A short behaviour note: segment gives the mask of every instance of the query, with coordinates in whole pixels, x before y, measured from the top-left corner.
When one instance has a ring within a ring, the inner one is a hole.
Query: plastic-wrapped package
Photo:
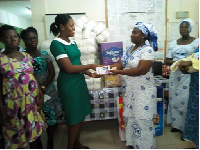
[[[110,35],[107,29],[106,29],[104,30],[99,34],[105,39],[107,39]]]
[[[75,41],[77,40],[81,40],[82,38],[82,34],[75,33],[77,34],[74,35]]]
[[[82,33],[82,28],[81,28],[77,26],[75,28],[75,33],[83,34]]]
[[[96,34],[95,33],[91,31],[90,34],[90,38],[96,38]]]
[[[93,28],[97,26],[97,22],[93,20],[91,20],[84,25],[84,30],[93,30]]]
[[[86,15],[81,17],[78,19],[82,20],[82,21],[85,25],[89,20],[89,19]]]
[[[102,84],[94,84],[93,86],[93,90],[100,90],[102,88],[101,85]]]
[[[87,47],[79,47],[79,49],[81,52],[81,54],[86,55],[84,54],[88,54],[88,50]]]
[[[90,39],[86,39],[87,46],[95,46],[96,42],[97,41],[93,38],[88,38]]]
[[[83,28],[85,24],[82,20],[83,19],[79,19],[75,20],[75,26],[77,26],[81,28],[82,29]]]
[[[93,59],[89,59],[87,60],[88,64],[95,64],[95,60]]]
[[[83,37],[82,35],[83,39],[87,39],[91,37],[90,36],[91,31],[89,30],[84,30],[83,33]]]
[[[99,34],[96,38],[96,40],[98,44],[102,43],[105,39],[100,35]]]
[[[97,51],[95,47],[96,46],[88,46],[88,54],[95,54]]]
[[[105,23],[101,22],[99,22],[95,28],[94,26],[93,32],[97,34],[96,35],[100,34],[106,27]]]
[[[123,54],[123,43],[121,42],[104,42],[100,44],[99,52],[100,56],[99,59],[100,57],[100,63],[104,65],[111,65],[119,61],[121,58]]]

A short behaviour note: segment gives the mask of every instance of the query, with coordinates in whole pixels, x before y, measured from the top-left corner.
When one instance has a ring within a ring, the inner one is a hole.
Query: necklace
[[[184,42],[188,41],[190,39],[190,35],[188,38],[183,40],[183,38],[181,38],[181,41]]]

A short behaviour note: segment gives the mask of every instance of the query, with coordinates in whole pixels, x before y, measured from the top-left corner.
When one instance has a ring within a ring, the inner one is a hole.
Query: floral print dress
[[[10,58],[4,54],[0,52],[0,71],[3,76],[3,101],[5,109],[10,121],[7,126],[3,128],[3,132],[6,143],[5,144],[7,149],[25,148],[29,142],[32,142],[38,138],[42,133],[42,129],[45,128],[45,124],[44,120],[42,116],[42,112],[38,112],[37,104],[39,100],[39,92],[37,82],[33,75],[34,71],[32,65],[33,59],[26,52],[21,52],[24,56],[23,60],[19,61],[15,58]]]
[[[64,122],[64,113],[62,110],[62,108],[59,96],[55,86],[52,81],[47,88],[46,86],[45,93],[45,94],[49,96],[50,98],[49,100],[45,101],[43,107],[43,111],[45,115],[46,120],[48,125],[54,125],[57,123]],[[48,63],[53,61],[47,51],[41,51],[40,54],[40,56],[36,57],[34,57],[34,61],[33,66],[37,76],[40,83],[41,84],[46,80],[49,74],[47,67]]]

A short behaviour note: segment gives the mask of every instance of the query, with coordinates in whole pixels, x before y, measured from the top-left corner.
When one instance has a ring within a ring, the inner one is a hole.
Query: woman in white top
[[[122,60],[110,66],[112,67],[117,67],[117,70],[109,70],[114,74],[122,74],[123,92],[123,115],[125,118],[126,142],[126,146],[132,147],[136,149],[149,149],[156,148],[155,129],[153,119],[157,113],[157,104],[156,97],[157,95],[155,83],[153,76],[152,67],[153,60],[155,59],[155,51],[157,51],[157,33],[153,24],[147,23],[138,22],[133,29],[131,37],[131,42],[135,44],[131,46],[123,53]],[[147,39],[151,46],[144,44]]]
[[[167,123],[171,123],[172,128],[171,132],[182,132],[184,128],[186,113],[188,104],[189,94],[190,74],[183,74],[181,71],[177,70],[179,71],[171,72],[170,76],[169,89],[169,101],[167,117]],[[185,58],[192,54],[196,49],[198,46],[199,40],[198,38],[190,37],[189,33],[191,32],[192,28],[192,20],[188,19],[183,19],[180,23],[180,30],[181,38],[178,39],[171,42],[168,50],[165,62],[167,65],[171,65],[174,62],[183,58]]]

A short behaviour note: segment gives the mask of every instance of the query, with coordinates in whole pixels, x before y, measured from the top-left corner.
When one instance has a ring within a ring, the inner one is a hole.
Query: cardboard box
[[[99,51],[100,55],[99,56],[100,64],[105,65],[111,65],[120,61],[123,54],[123,43],[121,42],[102,42],[99,47]]]
[[[105,87],[117,87],[121,86],[121,75],[103,75],[104,79],[104,83]]]
[[[163,134],[164,130],[164,97],[163,92],[164,94],[163,87],[161,86],[157,86],[157,113],[159,117],[159,123],[157,124],[155,124],[155,128],[156,136],[161,135]]]
[[[157,113],[159,114],[160,120],[158,124],[154,125],[155,127],[156,136],[161,135],[163,135],[164,129],[164,113],[163,108],[157,108]]]

